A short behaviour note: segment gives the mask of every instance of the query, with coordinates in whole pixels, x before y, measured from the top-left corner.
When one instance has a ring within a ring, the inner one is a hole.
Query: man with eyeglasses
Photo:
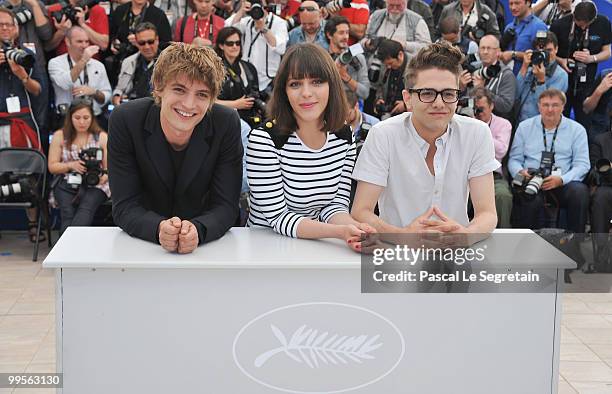
[[[313,43],[318,45],[327,50],[329,48],[329,44],[326,39],[324,31],[325,23],[322,17],[320,7],[315,1],[307,0],[302,2],[298,9],[299,13],[300,25],[292,29],[289,33],[287,47],[301,43]]]
[[[558,46],[556,35],[552,32],[547,32],[544,39],[534,43],[535,52],[530,50],[527,51],[521,68],[517,76],[518,90],[519,94],[518,99],[518,108],[519,122],[538,115],[539,114],[538,101],[540,94],[548,89],[557,89],[563,92],[567,91],[568,85],[568,76],[566,71],[557,64],[556,57]]]
[[[500,54],[500,46],[498,38],[493,35],[486,35],[480,40],[478,53],[481,61],[481,67],[471,74],[466,71],[462,74],[461,83],[462,90],[466,83],[471,85],[475,88],[486,87],[493,95],[495,107],[495,114],[510,120],[516,95],[516,78],[511,69],[502,63],[498,58]]]
[[[135,33],[136,37],[136,42],[139,52],[126,58],[122,63],[117,85],[113,92],[112,103],[116,106],[127,100],[151,96],[152,91],[152,87],[150,83],[153,69],[156,60],[159,54],[159,39],[155,26],[149,22],[145,22],[137,26]]]
[[[105,129],[106,120],[102,115],[102,108],[110,99],[112,90],[104,65],[99,61],[92,58],[101,49],[95,45],[91,45],[86,33],[81,27],[75,26],[68,30],[65,40],[68,52],[50,60],[48,66],[50,78],[55,92],[55,106],[60,123],[63,116],[62,109],[66,109],[75,97],[88,97],[92,100],[94,114]]]
[[[455,114],[459,93],[460,62],[463,56],[458,49],[445,42],[439,42],[426,47],[410,60],[405,77],[404,103],[410,112],[383,121],[371,128],[355,167],[353,178],[359,182],[351,213],[355,219],[372,225],[381,233],[417,233],[427,231],[446,233],[459,233],[488,234],[495,228],[497,221],[495,206],[493,173],[501,164],[495,160],[494,146],[490,130],[484,122]],[[471,197],[475,213],[473,220],[469,221],[467,211],[468,192]],[[380,211],[379,217],[373,212],[377,203]]]
[[[552,160],[551,174],[544,177],[535,196],[524,193],[515,194],[512,216],[513,224],[521,228],[537,229],[542,227],[541,220],[545,201],[557,208],[567,208],[567,229],[575,233],[584,233],[588,213],[589,193],[588,187],[582,181],[590,169],[589,154],[586,131],[580,124],[562,115],[566,97],[562,91],[555,89],[548,89],[540,94],[538,103],[540,115],[528,119],[520,123],[516,131],[510,152],[508,164],[509,173],[514,179],[519,173],[527,181],[531,180],[534,174],[530,169],[538,169]]]
[[[28,147],[40,149],[40,138],[36,131],[35,121],[29,101],[28,96],[37,96],[41,91],[40,78],[35,67],[26,68],[6,58],[6,51],[0,47],[0,113],[5,114],[0,116],[0,148],[7,147]],[[15,48],[18,35],[17,26],[13,12],[0,6],[0,41],[11,47]],[[33,56],[32,52],[26,49],[28,55]]]

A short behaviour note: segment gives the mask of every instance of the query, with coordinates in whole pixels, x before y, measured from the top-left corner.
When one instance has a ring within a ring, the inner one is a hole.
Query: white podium
[[[360,257],[338,242],[289,239],[267,230],[234,228],[221,239],[198,248],[192,255],[165,253],[160,246],[129,237],[118,228],[71,228],[66,231],[43,264],[57,271],[57,368],[64,376],[63,394],[149,394],[188,393],[217,394],[305,393],[534,394],[557,394],[559,353],[560,295],[555,292],[514,294],[361,294]],[[573,262],[559,253],[557,280],[563,281],[563,268],[574,268]],[[541,249],[558,252],[541,239]]]

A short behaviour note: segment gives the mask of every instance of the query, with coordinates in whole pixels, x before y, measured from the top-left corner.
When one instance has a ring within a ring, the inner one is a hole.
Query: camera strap
[[[569,39],[569,45],[570,43],[568,57],[570,56],[572,52],[578,49],[579,45],[580,44],[576,43],[576,39],[575,32],[576,26],[575,21],[572,25],[570,32]],[[582,43],[586,43],[585,48],[589,46],[589,30],[590,26],[589,26],[583,31],[583,35],[581,35],[580,39]]]
[[[384,23],[385,19],[386,20],[390,21],[388,22],[395,25],[393,31],[390,36],[385,38],[391,39],[397,30],[399,26],[403,21],[405,17],[405,13],[402,14],[402,16],[399,21],[395,24],[390,20],[388,13],[388,11],[386,11],[385,16],[380,24],[375,30],[373,36],[377,36],[377,34],[380,29]]]
[[[551,149],[550,152],[554,154],[554,146],[558,131],[561,121],[560,121],[556,128],[554,132],[552,141],[551,145]],[[549,152],[547,148],[546,131],[544,126],[542,122],[542,130],[543,136],[544,150],[545,152]]]
[[[81,79],[81,75],[79,73],[78,78],[78,79],[81,85],[86,86],[88,86],[89,80],[87,70],[87,65],[86,63],[83,69],[84,79],[84,80]],[[69,54],[67,54],[67,59],[69,67],[69,72],[74,66],[74,65],[71,58]]]
[[[207,25],[205,24],[204,23],[204,28],[202,30],[199,26],[199,19],[197,13],[194,17],[194,27],[193,38],[198,37],[204,38],[203,32],[205,33],[207,29],[208,31],[208,37],[209,41],[213,42],[213,14],[212,11]]]
[[[476,1],[475,1],[472,6],[472,7],[465,20],[465,21],[461,27],[461,32],[464,32],[467,26],[476,6]],[[462,5],[458,4],[460,8],[462,7],[460,6]],[[461,11],[463,17],[463,12],[461,9]]]

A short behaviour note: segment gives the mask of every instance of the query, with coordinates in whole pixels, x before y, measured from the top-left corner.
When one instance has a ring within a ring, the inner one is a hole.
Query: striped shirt
[[[275,231],[286,236],[297,237],[298,224],[302,219],[307,218],[327,223],[335,213],[348,212],[351,186],[351,176],[355,162],[355,144],[332,133],[327,133],[327,141],[321,149],[314,150],[306,146],[299,138],[295,132],[290,135],[287,141],[280,149],[276,149],[270,134],[264,130],[254,129],[249,136],[246,155],[247,176],[250,189],[250,213],[247,225],[270,227]]]

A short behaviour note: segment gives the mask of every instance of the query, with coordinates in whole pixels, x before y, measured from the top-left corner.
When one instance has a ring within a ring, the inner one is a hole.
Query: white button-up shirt
[[[243,33],[242,46],[242,60],[252,63],[257,70],[259,86],[259,90],[262,91],[268,86],[276,74],[280,64],[281,57],[285,52],[288,39],[287,22],[283,19],[269,12],[265,25],[275,37],[276,41],[276,46],[272,47],[268,45],[266,38],[255,29],[253,19],[249,16],[242,18],[238,24],[233,25],[233,20],[236,14],[233,15],[225,21],[225,26],[233,26],[239,29]]]
[[[430,145],[418,135],[411,120],[411,113],[404,113],[381,122],[372,127],[359,156],[353,175],[354,180],[363,181],[385,187],[378,200],[381,219],[394,226],[403,227],[408,225],[418,216],[422,214],[433,205],[437,206],[448,216],[464,226],[468,226],[467,205],[469,190],[469,179],[489,173],[501,166],[496,159],[491,132],[486,124],[478,120],[458,115],[453,116],[447,131],[435,141],[436,149],[433,162],[435,175],[430,173],[425,160]]]
[[[96,59],[90,59],[77,79],[73,82],[70,75],[71,68],[68,60],[68,53],[51,59],[48,64],[48,70],[55,94],[55,102],[56,106],[60,104],[70,104],[73,99],[72,90],[74,86],[83,85],[89,86],[103,93],[105,99],[103,104],[98,103],[92,96],[94,116],[101,114],[103,105],[108,102],[111,96],[112,89],[103,64]],[[87,84],[85,84],[85,70],[87,70]],[[72,59],[73,66],[77,63]]]

